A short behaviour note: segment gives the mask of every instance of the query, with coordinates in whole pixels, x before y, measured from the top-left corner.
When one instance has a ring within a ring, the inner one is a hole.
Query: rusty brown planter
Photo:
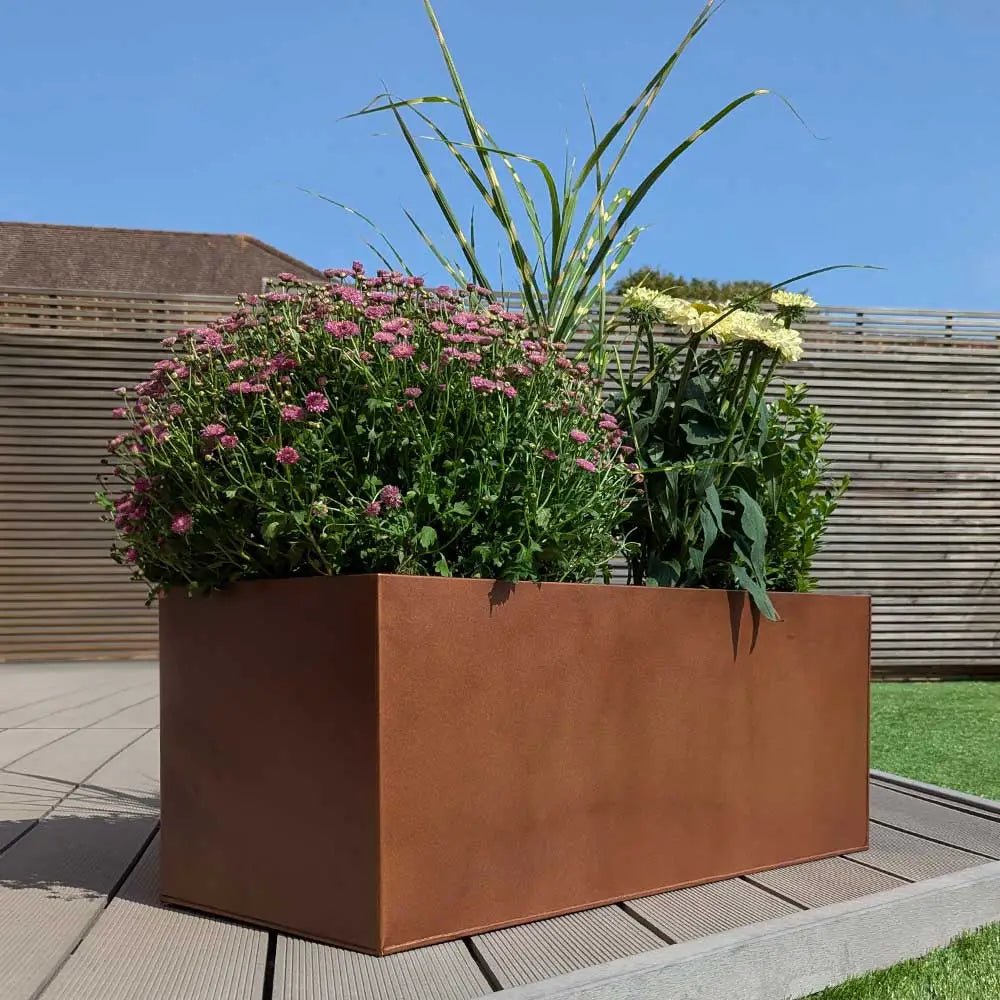
[[[715,591],[558,584],[503,586],[484,581],[369,575],[244,583],[204,599],[171,592],[161,603],[162,770],[162,891],[164,900],[379,954],[692,884],[863,848],[867,845],[869,599],[851,596],[775,595],[781,622],[758,621],[744,595]]]

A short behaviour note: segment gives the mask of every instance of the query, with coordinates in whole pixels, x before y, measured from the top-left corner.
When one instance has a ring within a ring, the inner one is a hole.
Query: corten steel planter
[[[743,594],[712,591],[521,583],[369,575],[244,583],[206,599],[172,592],[161,603],[162,771],[162,894],[167,901],[378,954],[692,884],[867,847],[869,604],[868,597],[780,594],[773,597],[782,622],[760,621]]]

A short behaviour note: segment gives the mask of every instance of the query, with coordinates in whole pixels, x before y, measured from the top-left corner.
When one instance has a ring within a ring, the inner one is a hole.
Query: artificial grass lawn
[[[877,683],[872,686],[871,704],[872,716],[871,762],[873,768],[994,799],[1000,799],[1000,682],[922,682],[918,683]]]
[[[872,689],[872,767],[985,797],[1000,799],[1000,682],[919,683],[875,684]],[[958,938],[947,947],[888,969],[855,979],[815,995],[811,1000],[987,1000],[1000,997],[1000,924],[996,924]]]

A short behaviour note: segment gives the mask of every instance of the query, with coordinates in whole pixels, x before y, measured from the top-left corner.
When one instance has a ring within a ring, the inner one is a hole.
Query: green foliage
[[[780,399],[768,404],[766,394],[779,366],[802,356],[802,339],[790,325],[812,302],[800,293],[775,292],[771,298],[777,309],[773,317],[752,310],[715,308],[704,302],[689,302],[641,285],[627,290],[613,329],[623,322],[635,327],[634,344],[654,360],[647,375],[637,371],[634,352],[627,373],[620,370],[619,410],[633,437],[645,492],[632,506],[629,561],[632,582],[671,586],[736,587],[747,590],[762,613],[775,617],[767,590],[809,590],[814,585],[809,571],[828,520],[848,482],[825,483],[827,465],[820,453],[832,429],[818,408],[805,405],[805,387],[788,388]],[[656,345],[651,332],[657,322],[673,326],[682,336],[670,346]]]
[[[745,588],[767,617],[776,617],[766,591],[767,522],[756,496],[756,474],[751,462],[763,446],[767,429],[762,394],[775,364],[763,347],[744,343],[739,347],[699,351],[696,338],[678,347],[659,349],[652,375],[624,393],[621,404],[633,436],[645,490],[631,508],[629,565],[632,582],[667,586]]]
[[[201,590],[241,579],[363,572],[387,572],[525,580],[593,580],[622,549],[621,529],[632,481],[614,419],[601,411],[600,388],[585,364],[569,361],[560,345],[531,335],[521,314],[509,312],[480,290],[425,289],[420,279],[387,272],[366,279],[359,264],[352,271],[333,272],[330,285],[310,285],[287,274],[275,292],[249,297],[231,317],[166,342],[176,350],[126,396],[115,414],[129,422],[127,431],[110,442],[115,469],[99,500],[121,535],[113,553],[156,589],[182,585]]]
[[[478,255],[471,226],[465,230],[432,168],[415,129],[430,132],[430,139],[442,145],[472,185],[485,208],[499,226],[510,259],[523,306],[532,326],[558,341],[568,342],[596,308],[596,336],[603,338],[606,312],[604,306],[611,279],[622,265],[644,227],[631,225],[631,219],[649,192],[684,152],[742,105],[769,92],[758,88],[738,96],[667,151],[632,189],[617,187],[617,176],[637,134],[681,56],[718,9],[714,0],[706,2],[684,37],[610,128],[600,135],[591,117],[593,148],[577,170],[569,157],[564,171],[554,170],[537,158],[502,147],[475,114],[430,0],[423,0],[451,85],[451,94],[399,99],[383,92],[357,114],[391,114],[459,249],[459,260],[451,259],[408,214],[422,239],[455,280],[488,285],[487,272]],[[426,109],[457,113],[464,137],[456,139]],[[541,193],[537,199],[518,169],[525,169]]]
[[[831,483],[828,477],[828,463],[821,453],[833,428],[818,406],[806,405],[807,388],[800,386],[785,386],[784,396],[767,406],[768,416],[766,438],[762,450],[757,491],[767,522],[766,582],[769,589],[777,591],[810,591],[817,583],[811,574],[811,566],[829,521],[849,483],[847,475]]]
[[[663,272],[651,267],[643,267],[630,272],[618,282],[614,289],[616,294],[623,294],[628,288],[640,286],[668,293],[680,299],[722,303],[741,300],[766,293],[771,287],[770,283],[761,281],[720,281],[697,278],[687,278],[668,272]]]

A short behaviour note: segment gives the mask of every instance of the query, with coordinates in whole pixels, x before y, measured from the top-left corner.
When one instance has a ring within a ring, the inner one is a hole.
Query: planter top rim
[[[351,574],[319,575],[304,577],[281,577],[239,580],[211,593],[222,593],[251,585],[304,584],[316,581],[347,580],[407,580],[430,586],[457,585],[497,585],[515,587],[608,589],[617,592],[648,592],[659,591],[686,594],[698,593],[749,596],[745,590],[714,588],[665,587],[653,587],[585,582],[534,581],[528,580],[512,581],[490,578],[445,577],[409,574],[376,572]],[[826,600],[837,598],[856,600],[862,598],[871,600],[871,595],[862,591],[852,592],[835,592],[817,590],[808,592],[780,591],[768,591],[782,601],[792,599],[815,598],[821,597]],[[167,595],[185,593],[182,585],[167,590]]]

